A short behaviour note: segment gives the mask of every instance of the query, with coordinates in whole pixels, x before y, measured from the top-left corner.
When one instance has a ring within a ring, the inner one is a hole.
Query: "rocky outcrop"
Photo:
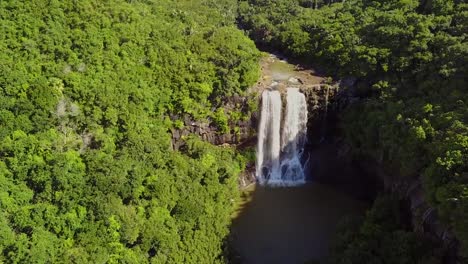
[[[241,190],[246,189],[253,184],[255,184],[257,180],[256,179],[256,170],[255,165],[254,163],[250,163],[248,164],[247,164],[246,168],[241,174],[239,177],[238,183]]]
[[[180,129],[174,129],[172,132],[172,143],[173,149],[177,150],[178,149],[185,144],[183,138],[192,135],[197,135],[203,140],[211,143],[215,145],[232,144],[240,144],[246,141],[255,136],[255,132],[253,128],[254,120],[242,121],[237,122],[232,126],[238,128],[238,130],[233,128],[227,133],[220,133],[216,125],[212,123],[206,122],[195,121],[189,118],[185,118],[184,127]]]
[[[335,85],[321,84],[315,85],[305,85],[301,86],[301,90],[306,96],[308,107],[308,133],[309,143],[314,144],[319,143],[325,139],[329,131],[333,130],[328,129],[332,119],[330,114],[333,109],[331,109],[335,104],[336,96],[339,90],[339,87]]]
[[[184,138],[190,135],[197,135],[203,140],[209,142],[214,145],[225,146],[235,145],[235,146],[239,151],[248,147],[255,146],[256,142],[257,113],[252,113],[247,120],[230,121],[229,124],[230,130],[226,133],[221,133],[220,130],[212,120],[200,121],[196,121],[187,115],[182,118],[183,122],[183,127],[178,129],[174,128],[171,132],[172,136],[172,147],[174,150],[178,150],[186,144]],[[229,111],[244,111],[244,113],[248,113],[248,97],[235,96],[226,99],[224,106],[225,113],[229,113]],[[242,189],[247,187],[256,181],[255,174],[255,163],[248,163],[245,170],[239,175],[239,187]],[[180,120],[180,117],[174,116],[172,120]]]
[[[197,135],[203,140],[215,145],[222,145],[226,144],[233,145],[240,145],[242,146],[254,140],[256,135],[257,119],[256,113],[254,113],[246,120],[230,121],[229,124],[230,130],[226,133],[221,133],[220,130],[212,120],[200,121],[193,120],[189,115],[183,116],[184,125],[181,129],[172,129],[172,146],[175,151],[185,144],[184,137],[191,135]],[[227,114],[231,111],[241,111],[248,112],[248,97],[234,96],[233,97],[227,98],[223,108]],[[178,119],[178,117],[173,117],[173,119]]]
[[[441,222],[437,214],[437,210],[429,205],[424,193],[421,181],[421,176],[413,179],[403,179],[396,177],[390,177],[383,172],[380,165],[376,170],[381,180],[382,178],[386,190],[398,194],[401,199],[407,202],[413,228],[417,232],[422,232],[430,235],[436,240],[440,241],[447,251],[447,258],[446,263],[457,263],[458,242],[452,231]]]

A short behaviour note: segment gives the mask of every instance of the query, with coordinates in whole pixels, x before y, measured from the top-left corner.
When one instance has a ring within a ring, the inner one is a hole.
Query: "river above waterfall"
[[[297,84],[289,82],[290,79],[299,81],[304,83],[311,84],[316,84],[321,83],[324,79],[324,77],[320,75],[314,70],[310,68],[304,68],[302,65],[292,64],[282,58],[282,56],[278,56],[274,54],[270,54],[261,58],[260,62],[261,68],[261,77],[258,82],[256,86],[252,88],[253,91],[257,91],[262,90],[271,86],[271,84],[276,82],[285,86]]]
[[[336,191],[331,187],[315,183],[310,183],[299,187],[279,188],[262,187],[258,185],[253,187],[255,189],[243,194],[243,202],[237,216],[233,221],[232,232],[233,248],[240,256],[243,264],[302,264],[307,261],[314,260],[321,260],[327,256],[329,245],[339,221],[347,216],[363,214],[366,207],[365,203],[356,200],[345,194]]]

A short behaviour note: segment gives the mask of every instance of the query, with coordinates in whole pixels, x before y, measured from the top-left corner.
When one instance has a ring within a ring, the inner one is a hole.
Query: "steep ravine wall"
[[[309,166],[310,176],[309,180],[331,185],[360,199],[370,200],[374,199],[378,192],[386,191],[396,194],[407,204],[411,224],[415,232],[422,232],[430,235],[441,242],[445,247],[448,253],[447,263],[457,263],[458,241],[451,231],[440,222],[437,215],[437,211],[426,202],[420,179],[406,179],[384,172],[383,167],[379,160],[371,158],[355,160],[352,156],[350,146],[346,144],[340,131],[339,120],[340,112],[344,110],[346,106],[360,100],[354,93],[354,80],[350,78],[331,85],[325,84],[305,84],[287,85],[300,88],[307,98],[309,114],[308,127],[308,134],[309,142],[306,148],[310,158]],[[230,132],[221,134],[214,123],[194,121],[188,117],[184,118],[184,128],[172,130],[172,144],[174,149],[178,149],[184,145],[184,137],[193,134],[215,145],[236,145],[238,149],[248,146],[254,147],[256,143],[256,132],[258,124],[258,113],[253,113],[248,120],[230,123]],[[255,164],[250,163],[239,178],[239,186],[243,188],[255,182]],[[248,97],[231,97],[226,104],[226,111],[230,111],[236,106],[242,108],[248,103]]]
[[[331,85],[324,84],[316,85],[301,85],[301,90],[306,96],[309,110],[308,131],[309,142],[308,147],[310,180],[331,185],[357,198],[372,201],[379,192],[390,192],[395,194],[406,204],[408,220],[412,225],[414,231],[428,234],[443,245],[447,253],[446,263],[458,263],[458,242],[451,230],[442,224],[437,215],[437,210],[430,206],[425,197],[420,177],[409,179],[383,171],[384,165],[377,159],[370,158],[362,159],[356,159],[352,154],[351,147],[345,142],[340,124],[340,116],[347,106],[361,100],[357,95],[356,80],[352,78],[347,78]]]
[[[226,144],[233,145],[239,145],[248,142],[255,141],[257,122],[257,113],[253,113],[245,120],[239,120],[234,122],[230,121],[229,126],[230,130],[226,133],[221,133],[216,124],[210,120],[204,121],[196,121],[187,115],[183,117],[184,125],[181,129],[174,129],[171,131],[172,135],[172,147],[176,150],[185,144],[184,137],[191,135],[197,135],[203,140],[209,142],[214,145],[222,145]],[[225,112],[228,113],[231,111],[247,111],[249,99],[247,96],[234,96],[226,99],[224,107]]]
[[[441,222],[437,214],[437,210],[428,203],[424,193],[420,176],[416,178],[406,178],[393,174],[391,175],[383,170],[384,165],[374,159],[368,159],[366,160],[361,160],[362,166],[369,174],[373,174],[377,179],[383,183],[384,191],[390,192],[397,195],[400,199],[406,203],[411,223],[414,231],[428,234],[436,240],[440,241],[446,251],[446,256],[445,263],[461,264],[458,255],[459,243],[452,231]]]
[[[423,191],[421,176],[413,178],[406,178],[384,170],[384,166],[378,158],[369,157],[356,159],[352,155],[351,147],[346,144],[340,131],[339,120],[340,113],[344,110],[346,106],[360,100],[355,94],[355,88],[352,81],[341,82],[340,88],[336,92],[330,93],[327,99],[328,105],[327,110],[324,110],[323,104],[319,104],[319,118],[315,121],[326,126],[325,133],[323,128],[318,132],[310,132],[312,141],[317,142],[317,133],[323,133],[319,143],[313,146],[318,147],[325,145],[330,145],[335,159],[331,167],[339,166],[344,167],[348,166],[357,168],[359,176],[354,173],[349,174],[327,173],[325,178],[316,178],[317,181],[341,187],[347,192],[360,198],[371,198],[379,192],[389,192],[397,195],[406,205],[408,215],[414,231],[428,234],[436,240],[440,241],[447,253],[446,263],[461,264],[458,259],[458,245],[459,243],[453,233],[440,220],[437,214],[437,210],[429,205]],[[352,184],[356,181],[363,181],[359,184]],[[370,193],[362,193],[363,190]],[[352,176],[352,179],[345,177]],[[357,193],[356,186],[358,187]]]
[[[185,142],[184,138],[190,135],[197,135],[203,140],[209,142],[214,145],[223,146],[234,146],[239,152],[246,148],[255,146],[257,139],[256,132],[258,124],[258,112],[252,112],[246,120],[240,120],[233,122],[229,121],[229,131],[226,133],[221,133],[219,129],[215,123],[211,121],[197,121],[188,116],[184,116],[184,126],[179,129],[174,129],[171,131],[172,137],[172,149],[177,150],[184,146]],[[246,96],[234,96],[226,99],[224,107],[225,112],[234,111],[243,111],[248,112],[248,106],[250,98]],[[239,177],[239,185],[241,189],[249,186],[256,181],[255,176],[255,162],[246,163],[246,168]],[[255,96],[254,94],[249,96]]]

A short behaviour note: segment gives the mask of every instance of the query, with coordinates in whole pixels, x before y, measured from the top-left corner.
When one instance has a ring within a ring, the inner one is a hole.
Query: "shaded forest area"
[[[232,149],[216,147],[189,136],[183,150],[176,152],[171,150],[170,129],[183,127],[182,115],[189,115],[196,120],[207,120],[224,126],[230,116],[222,110],[223,98],[242,93],[258,79],[258,52],[253,42],[235,27],[237,2],[232,0],[148,1],[0,1],[0,263],[223,263],[222,246],[238,196],[237,178],[246,160]]]
[[[426,198],[437,210],[442,221],[451,228],[461,243],[460,254],[468,254],[468,110],[467,60],[468,6],[465,1],[429,0],[349,0],[345,1],[283,0],[241,0],[238,22],[260,46],[284,52],[290,56],[316,66],[335,78],[352,77],[356,80],[355,90],[361,100],[347,108],[342,115],[346,141],[351,145],[356,159],[372,159],[378,161],[394,179],[421,179]],[[411,232],[398,216],[398,199],[385,195],[377,200],[365,219],[349,223],[339,235],[333,263],[440,263],[443,254],[437,246]]]

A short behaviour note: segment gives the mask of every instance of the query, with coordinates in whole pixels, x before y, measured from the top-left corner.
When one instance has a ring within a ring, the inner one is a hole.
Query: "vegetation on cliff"
[[[328,263],[342,264],[359,263],[376,263],[423,264],[438,264],[443,263],[445,253],[439,242],[432,240],[430,236],[422,233],[413,232],[410,224],[408,220],[408,216],[404,214],[405,210],[401,205],[398,197],[391,195],[380,195],[374,202],[373,206],[366,214],[364,218],[349,218],[343,221],[339,227],[331,251],[331,256]]]
[[[344,114],[346,137],[358,157],[370,157],[381,162],[393,177],[422,180],[427,199],[438,211],[441,218],[454,232],[461,242],[460,252],[466,254],[468,250],[468,87],[466,79],[468,72],[467,64],[468,52],[467,34],[468,30],[468,4],[458,0],[351,0],[334,3],[319,1],[257,0],[241,0],[239,22],[257,43],[284,51],[289,55],[320,66],[331,75],[339,77],[353,76],[357,79],[356,88],[363,100],[350,106]],[[359,261],[342,263],[364,263]]]
[[[8,1],[0,1],[0,262],[12,263],[215,263],[223,261],[222,246],[238,194],[237,177],[246,160],[230,149],[215,147],[194,137],[185,138],[187,144],[178,151],[171,151],[170,130],[184,126],[181,116],[188,115],[194,120],[210,120],[223,131],[228,130],[229,118],[240,118],[237,111],[229,117],[222,107],[226,97],[244,93],[258,78],[258,53],[253,42],[235,27],[236,18],[257,43],[284,51],[289,55],[320,66],[331,75],[339,77],[350,76],[357,78],[357,90],[363,100],[350,106],[344,115],[346,136],[357,157],[372,157],[382,162],[388,171],[407,179],[422,179],[426,196],[461,242],[461,253],[468,252],[468,152],[467,58],[468,5],[459,0],[243,0],[53,1]],[[410,232],[405,224],[400,222],[394,198],[380,198],[365,219],[348,224],[354,229],[340,232],[333,261],[339,263],[436,263],[440,256],[436,246]]]
[[[172,151],[169,130],[184,124],[173,117],[187,114],[195,119],[226,119],[216,109],[222,105],[224,97],[243,93],[258,77],[258,53],[252,41],[235,28],[236,4],[235,0],[145,1],[0,1],[0,263],[214,263],[222,261],[222,242],[227,233],[234,202],[238,198],[237,177],[243,166],[243,159],[231,150],[212,146],[195,138],[186,138],[188,144],[178,152]]]

